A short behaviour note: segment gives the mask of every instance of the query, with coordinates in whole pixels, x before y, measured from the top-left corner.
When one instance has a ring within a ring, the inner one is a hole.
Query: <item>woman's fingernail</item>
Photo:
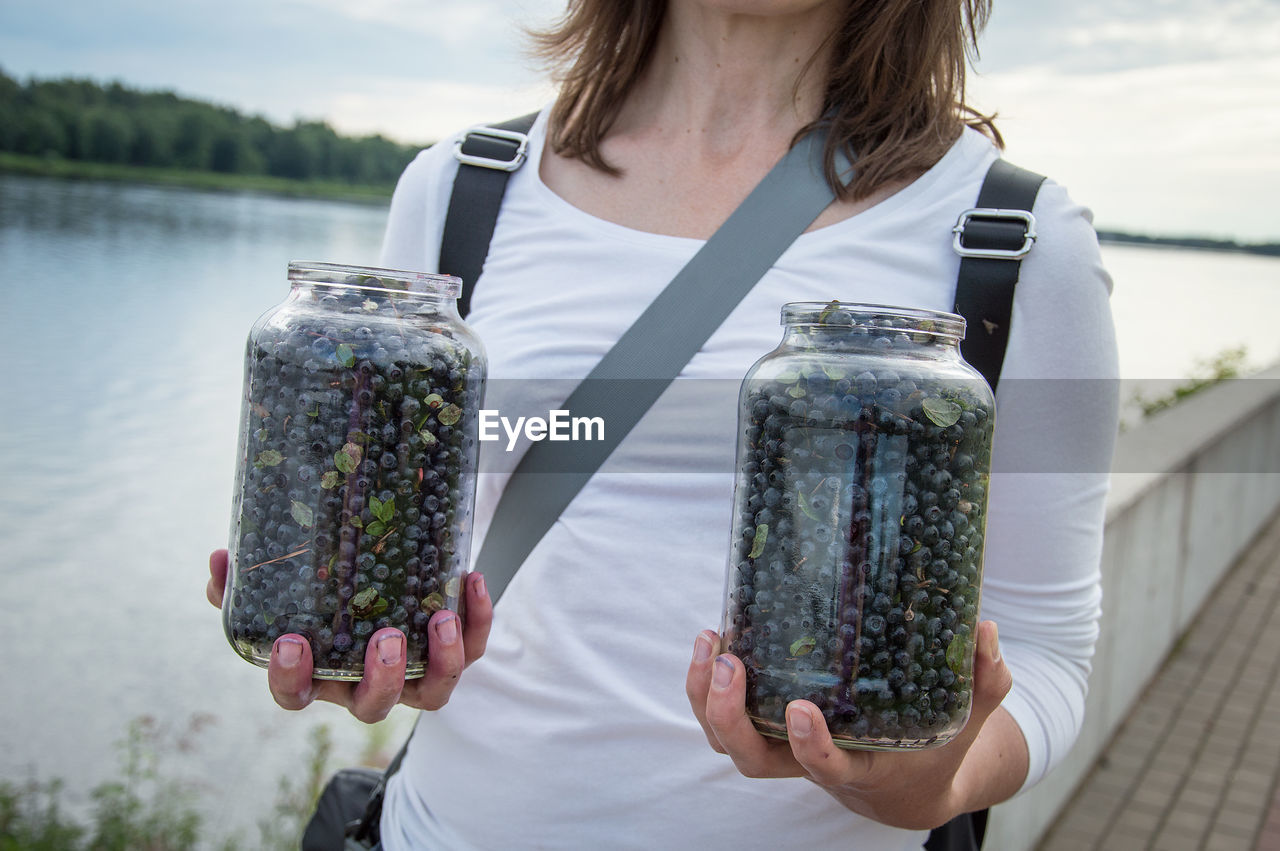
[[[474,592],[478,597],[483,598],[487,597],[487,589],[482,574],[475,574],[475,578],[473,581],[473,586]]]
[[[734,668],[732,663],[725,656],[716,657],[716,662],[713,669],[713,674],[712,683],[715,688],[723,690],[729,686],[732,680],[734,673]]]
[[[703,663],[711,658],[713,651],[712,644],[705,634],[699,634],[695,642],[693,660],[697,663]]]
[[[999,646],[998,633],[998,629],[995,623],[992,623],[991,632],[991,640],[989,648],[989,655],[990,661],[994,664],[998,664],[1001,660],[1001,656]]]
[[[282,637],[276,641],[276,650],[277,660],[284,669],[291,669],[296,667],[300,662],[303,646],[297,639]]]
[[[792,708],[787,710],[787,720],[789,729],[792,734],[798,737],[806,737],[812,732],[812,719],[809,713],[802,708]]]
[[[388,634],[379,640],[377,646],[380,662],[385,665],[394,665],[399,663],[403,652],[404,640],[401,634]]]
[[[435,628],[437,636],[443,645],[453,645],[457,640],[458,634],[457,617],[453,615],[449,616],[439,621]]]

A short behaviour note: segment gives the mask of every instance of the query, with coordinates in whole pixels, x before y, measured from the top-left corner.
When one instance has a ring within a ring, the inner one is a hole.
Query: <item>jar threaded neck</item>
[[[288,264],[288,280],[293,284],[317,284],[326,286],[386,292],[396,294],[415,294],[456,299],[461,295],[462,283],[460,277],[366,266],[354,266],[319,262],[295,261]]]
[[[781,310],[781,323],[785,326],[817,326],[833,332],[848,328],[852,334],[921,333],[933,335],[940,342],[957,342],[965,337],[966,323],[962,316],[945,312],[874,304],[831,301],[827,302],[794,302],[785,304]]]

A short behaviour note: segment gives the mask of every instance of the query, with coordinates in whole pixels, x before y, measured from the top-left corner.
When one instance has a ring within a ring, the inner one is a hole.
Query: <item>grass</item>
[[[193,807],[191,789],[160,776],[160,730],[153,718],[138,718],[130,724],[124,739],[117,744],[121,752],[118,776],[95,787],[90,794],[92,806],[87,824],[70,815],[61,805],[62,779],[41,781],[33,777],[23,785],[0,780],[0,851],[79,851],[86,848],[96,851],[186,851],[197,847],[202,818]],[[187,728],[194,731],[198,721]]]
[[[283,776],[276,783],[277,795],[269,810],[258,821],[258,838],[246,842],[241,835],[215,835],[196,806],[198,798],[195,785],[173,777],[163,767],[164,756],[172,750],[189,750],[210,716],[194,717],[178,737],[171,737],[150,716],[133,720],[118,745],[120,753],[117,776],[94,787],[89,794],[90,805],[83,813],[73,813],[64,798],[64,780],[31,778],[23,782],[0,779],[0,851],[193,851],[197,849],[287,851],[299,848],[301,836],[330,773],[333,744],[328,726],[313,727],[299,782]],[[366,741],[360,761],[385,767],[387,745],[396,733],[384,722],[366,727]]]
[[[383,204],[389,202],[394,186],[354,185],[335,181],[293,180],[263,175],[232,174],[171,168],[161,168],[67,160],[59,157],[42,157],[0,152],[0,172],[32,176],[130,182],[219,191],[256,192],[288,196]]]
[[[1243,346],[1225,350],[1207,360],[1202,360],[1198,362],[1193,375],[1163,395],[1148,398],[1140,393],[1134,393],[1133,400],[1140,408],[1144,417],[1150,417],[1177,404],[1187,398],[1209,387],[1226,380],[1236,378],[1246,371],[1247,348]]]

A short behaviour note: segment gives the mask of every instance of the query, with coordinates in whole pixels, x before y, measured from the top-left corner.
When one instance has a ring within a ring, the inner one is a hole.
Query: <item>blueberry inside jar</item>
[[[230,572],[223,604],[224,631],[242,657],[265,668],[275,639],[287,633],[301,634],[310,642],[316,678],[359,680],[370,635],[392,626],[406,634],[407,677],[422,676],[427,662],[427,623],[439,608],[457,610],[469,553],[477,448],[476,422],[485,383],[484,349],[458,316],[455,301],[461,286],[457,278],[332,264],[290,263],[290,297],[260,318],[249,334],[230,548]]]
[[[786,738],[785,708],[792,699],[811,700],[822,712],[837,746],[867,749],[923,748],[947,743],[969,716],[995,401],[986,381],[959,356],[965,320],[953,314],[883,306],[833,302],[788,304],[782,309],[784,336],[781,345],[751,367],[740,392],[737,468],[722,636],[723,650],[739,656],[747,671],[747,712],[764,735]]]

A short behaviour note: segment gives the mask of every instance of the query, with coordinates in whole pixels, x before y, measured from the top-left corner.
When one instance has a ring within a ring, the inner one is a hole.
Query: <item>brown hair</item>
[[[936,163],[967,125],[976,127],[1003,145],[991,119],[964,103],[965,77],[969,54],[977,55],[977,36],[990,14],[991,0],[848,0],[841,26],[828,38],[830,62],[826,70],[823,118],[801,129],[801,135],[823,124],[828,130],[825,158],[826,176],[842,200],[861,199],[890,182],[913,179]],[[571,0],[564,16],[553,28],[532,34],[536,52],[555,69],[562,89],[552,111],[550,143],[555,150],[608,173],[618,173],[600,154],[600,143],[616,117],[623,100],[650,60],[666,10],[666,0]],[[840,178],[835,163],[840,150],[857,158],[856,176],[847,186]]]

